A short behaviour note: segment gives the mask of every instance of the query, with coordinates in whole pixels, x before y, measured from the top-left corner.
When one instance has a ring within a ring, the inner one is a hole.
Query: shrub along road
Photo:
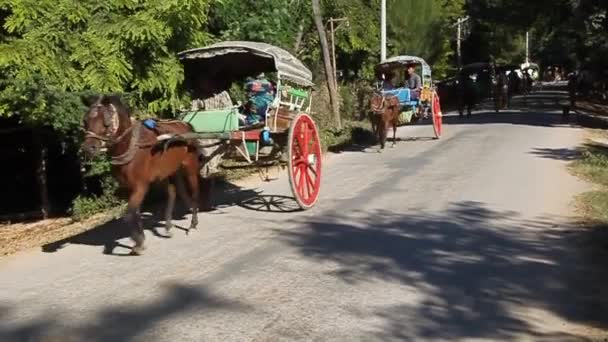
[[[595,249],[587,249],[587,231],[573,224],[573,197],[590,187],[567,172],[566,164],[574,158],[584,130],[561,122],[560,111],[530,109],[494,113],[479,111],[470,119],[446,116],[445,136],[439,141],[427,139],[433,135],[431,125],[401,127],[397,147],[377,154],[375,147],[349,150],[326,160],[321,198],[315,209],[294,213],[286,179],[239,189],[227,189],[214,212],[200,214],[200,230],[189,235],[179,234],[169,241],[147,232],[148,251],[143,257],[119,257],[129,250],[118,245],[110,256],[102,253],[109,238],[125,236],[122,222],[114,222],[73,239],[68,243],[12,256],[0,262],[0,341],[21,341],[39,337],[93,341],[259,341],[458,340],[465,339],[570,341],[603,336],[601,331],[608,326],[606,271]],[[163,226],[150,217],[147,226]]]

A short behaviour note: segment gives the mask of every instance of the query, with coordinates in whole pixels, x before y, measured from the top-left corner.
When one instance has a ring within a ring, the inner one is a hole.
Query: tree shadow
[[[582,251],[575,245],[586,238],[587,230],[564,232],[549,219],[526,221],[516,213],[491,210],[476,202],[465,202],[454,204],[442,215],[423,213],[404,215],[386,211],[376,211],[354,224],[348,224],[350,218],[340,215],[321,217],[305,222],[305,228],[297,231],[278,231],[285,241],[298,249],[303,256],[323,261],[330,260],[340,266],[329,274],[351,284],[366,282],[375,279],[411,286],[424,299],[418,304],[397,304],[387,307],[379,307],[369,313],[382,319],[386,324],[372,336],[381,340],[413,340],[420,338],[451,340],[462,338],[484,338],[498,340],[508,340],[524,334],[546,338],[531,321],[516,314],[516,308],[542,309],[566,320],[600,328],[608,328],[608,274],[604,259],[597,259],[597,253],[588,254],[588,249]],[[563,339],[573,337],[564,335]]]
[[[487,110],[483,110],[480,112],[476,112],[470,117],[455,115],[445,115],[442,122],[447,125],[464,125],[505,124],[544,127],[562,127],[566,125],[576,126],[576,122],[574,118],[570,120],[564,121],[564,117],[560,113],[552,112],[545,112],[536,110],[531,112],[510,109],[498,112]],[[430,125],[430,123],[425,124]]]
[[[247,312],[253,309],[248,305],[217,297],[202,287],[173,283],[165,285],[165,293],[163,297],[153,303],[145,304],[128,304],[108,308],[97,313],[94,321],[79,323],[76,327],[73,322],[65,322],[60,320],[51,312],[41,317],[31,320],[26,323],[5,321],[0,322],[0,341],[88,341],[92,342],[111,341],[133,341],[151,331],[172,318],[187,315],[194,315],[216,311]]]
[[[566,148],[534,148],[529,154],[535,155],[539,157],[547,159],[551,159],[563,161],[573,161],[577,160],[581,158],[581,153],[578,149]]]

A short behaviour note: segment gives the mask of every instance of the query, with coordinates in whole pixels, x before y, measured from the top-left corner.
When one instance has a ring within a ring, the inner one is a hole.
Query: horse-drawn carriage
[[[195,96],[192,107],[181,114],[180,119],[193,127],[194,133],[179,136],[184,139],[199,139],[204,162],[201,173],[204,178],[213,176],[221,159],[227,157],[241,157],[249,163],[280,162],[287,165],[290,184],[295,200],[302,209],[311,208],[317,201],[320,188],[322,151],[317,127],[310,115],[312,99],[312,73],[299,60],[283,49],[268,44],[256,42],[230,41],[180,52],[179,57],[184,67],[187,85]],[[261,73],[276,73],[272,100],[263,111],[262,121],[252,124],[239,122],[239,110],[246,106],[234,104],[228,92],[233,82],[239,82]],[[197,89],[202,84],[204,89]]]
[[[395,56],[384,61],[376,66],[375,70],[378,81],[377,91],[372,101],[372,116],[378,116],[384,114],[387,109],[395,111],[398,115],[394,122],[386,122],[375,129],[383,147],[386,136],[387,124],[393,124],[394,134],[396,130],[396,126],[416,122],[421,119],[426,119],[430,116],[432,120],[435,138],[440,138],[442,133],[442,116],[439,97],[432,81],[431,69],[424,59],[414,56]],[[403,77],[408,77],[404,74],[407,67],[413,67],[420,70],[421,78],[421,90],[411,89],[404,82],[399,81]],[[392,100],[395,102],[395,108],[390,109]]]
[[[198,224],[197,214],[199,205],[199,174],[206,178],[212,177],[223,157],[240,156],[249,163],[278,162],[283,165],[287,164],[290,184],[296,201],[302,209],[311,208],[318,200],[321,178],[321,145],[316,125],[310,115],[312,80],[312,74],[300,61],[284,50],[264,43],[242,42],[225,42],[183,52],[178,55],[184,65],[186,84],[195,97],[191,108],[182,112],[179,120],[134,120],[128,107],[116,96],[101,95],[92,101],[83,121],[86,134],[82,148],[89,155],[96,155],[104,151],[108,152],[113,172],[120,184],[129,191],[127,218],[135,220],[131,236],[136,243],[131,252],[138,255],[143,252],[145,236],[140,211],[141,204],[152,182],[161,181],[167,185],[168,199],[165,224],[167,235],[171,236],[172,220],[177,184],[185,178],[191,198],[190,207],[192,214],[190,229],[195,229]],[[234,104],[228,91],[234,82],[241,82],[247,77],[258,73],[257,81],[248,80],[249,98],[244,105]],[[276,72],[276,87],[272,87],[270,82],[259,80],[263,72]],[[203,199],[208,200],[210,191],[203,191]]]

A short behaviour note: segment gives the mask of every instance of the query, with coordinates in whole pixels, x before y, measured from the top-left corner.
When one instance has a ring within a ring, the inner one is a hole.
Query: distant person
[[[577,78],[578,79],[577,75],[575,72],[571,72],[568,76],[568,90],[570,102],[570,106],[573,108],[575,106],[576,102],[577,82]]]
[[[469,75],[463,72],[460,72],[457,77],[457,87],[458,107],[459,115],[460,117],[464,116],[464,111],[466,107],[468,117],[472,116],[472,111],[474,106],[476,102],[477,94],[472,80]]]
[[[516,71],[511,71],[508,76],[508,91],[507,102],[509,107],[512,97],[518,93],[519,93],[519,86],[521,82],[521,80],[519,76]]]

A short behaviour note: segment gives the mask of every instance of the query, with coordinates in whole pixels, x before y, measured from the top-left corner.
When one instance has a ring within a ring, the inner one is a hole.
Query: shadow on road
[[[513,110],[505,110],[498,113],[487,110],[476,112],[470,117],[460,117],[457,115],[447,115],[443,117],[443,123],[447,125],[464,125],[503,124],[548,127],[578,126],[574,117],[568,117],[564,118],[560,113],[552,112],[543,112],[536,109],[531,111]]]
[[[567,231],[551,223],[552,219],[540,218],[535,221],[527,221],[520,218],[517,213],[493,211],[476,202],[455,203],[441,216],[422,213],[405,215],[384,211],[377,211],[370,214],[356,212],[357,224],[350,224],[347,216],[337,215],[320,217],[304,223],[302,229],[278,232],[287,243],[297,248],[303,256],[323,261],[330,261],[339,264],[339,269],[330,274],[350,284],[380,280],[409,286],[424,299],[418,304],[398,304],[398,297],[394,306],[380,307],[369,313],[382,319],[386,324],[373,335],[376,339],[390,341],[414,340],[418,338],[449,340],[464,338],[482,338],[494,340],[509,340],[522,333],[553,341],[568,340],[576,336],[560,334],[542,335],[537,326],[542,323],[522,318],[521,308],[541,309],[562,319],[601,328],[608,328],[608,271],[606,267],[605,248],[593,249],[587,247],[589,231]]]
[[[0,340],[5,342],[38,341],[58,341],[67,342],[86,341],[90,342],[113,341],[132,341],[138,339],[152,329],[162,324],[170,324],[166,322],[174,317],[188,315],[199,315],[203,313],[222,310],[226,311],[243,312],[251,310],[248,305],[220,298],[211,294],[204,288],[172,283],[165,286],[165,294],[155,302],[148,304],[126,304],[121,306],[111,307],[97,313],[94,321],[78,326],[73,326],[73,322],[63,321],[51,312],[46,315],[32,319],[27,322],[15,325],[4,321],[0,321]],[[180,336],[175,340],[183,340]]]
[[[213,187],[209,211],[228,207],[237,206],[253,211],[282,213],[302,211],[293,197],[269,194],[265,194],[260,190],[244,188],[226,181],[220,181]],[[48,253],[54,253],[70,244],[74,244],[103,247],[103,253],[108,255],[123,256],[130,256],[132,246],[123,244],[119,240],[130,237],[131,231],[129,224],[119,217],[74,236],[42,246],[42,251]],[[156,192],[144,203],[142,218],[145,229],[152,232],[155,237],[167,239],[164,233],[164,212],[166,200],[161,193]],[[190,220],[190,210],[178,199],[175,206],[174,220]],[[186,233],[187,229],[174,222],[174,230],[181,230]],[[204,228],[205,220],[200,220],[199,229]]]

